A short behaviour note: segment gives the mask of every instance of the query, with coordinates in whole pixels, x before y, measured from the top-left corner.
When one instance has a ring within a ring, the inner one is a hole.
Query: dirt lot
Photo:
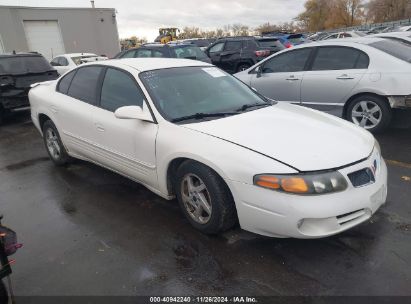
[[[168,202],[158,197],[143,187],[107,170],[79,161],[67,168],[57,168],[49,161],[40,136],[31,123],[27,113],[22,113],[0,127],[0,210],[5,216],[5,224],[16,230],[25,247],[16,254],[13,278],[15,293],[19,295],[260,295],[411,295],[411,130],[391,130],[378,137],[389,166],[389,201],[369,222],[338,236],[321,240],[287,240],[265,238],[236,229],[218,237],[208,237],[194,230],[182,216],[175,201]]]

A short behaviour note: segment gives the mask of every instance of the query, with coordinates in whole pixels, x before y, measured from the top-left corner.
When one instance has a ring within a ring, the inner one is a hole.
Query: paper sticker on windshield
[[[223,73],[223,72],[218,69],[214,67],[210,67],[212,68],[202,68],[204,69],[201,69],[210,75],[215,78],[223,77],[227,75]]]

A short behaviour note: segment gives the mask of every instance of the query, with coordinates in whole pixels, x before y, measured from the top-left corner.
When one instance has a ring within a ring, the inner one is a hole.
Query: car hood
[[[367,158],[371,154],[375,144],[375,138],[367,131],[343,120],[324,113],[298,106],[279,103],[273,106],[226,118],[184,125],[184,127],[228,141],[284,163],[300,172],[316,171],[340,168]]]

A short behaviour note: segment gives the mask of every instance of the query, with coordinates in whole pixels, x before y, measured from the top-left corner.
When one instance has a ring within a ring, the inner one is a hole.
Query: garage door
[[[55,20],[33,21],[28,21],[23,21],[27,41],[29,49],[29,51],[35,51],[42,54],[46,59],[50,60],[57,55],[63,54],[65,53],[64,44],[61,35],[61,33],[58,22]]]

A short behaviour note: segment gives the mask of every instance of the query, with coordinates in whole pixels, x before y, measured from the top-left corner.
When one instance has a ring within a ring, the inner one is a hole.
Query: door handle
[[[301,79],[297,78],[296,77],[292,75],[292,76],[289,77],[285,80],[292,81],[297,81]]]
[[[352,77],[346,74],[344,74],[338,77],[337,78],[337,79],[342,80],[351,80],[355,78],[353,77]]]
[[[98,131],[103,132],[105,132],[105,128],[101,125],[97,123],[95,123],[95,125]]]

